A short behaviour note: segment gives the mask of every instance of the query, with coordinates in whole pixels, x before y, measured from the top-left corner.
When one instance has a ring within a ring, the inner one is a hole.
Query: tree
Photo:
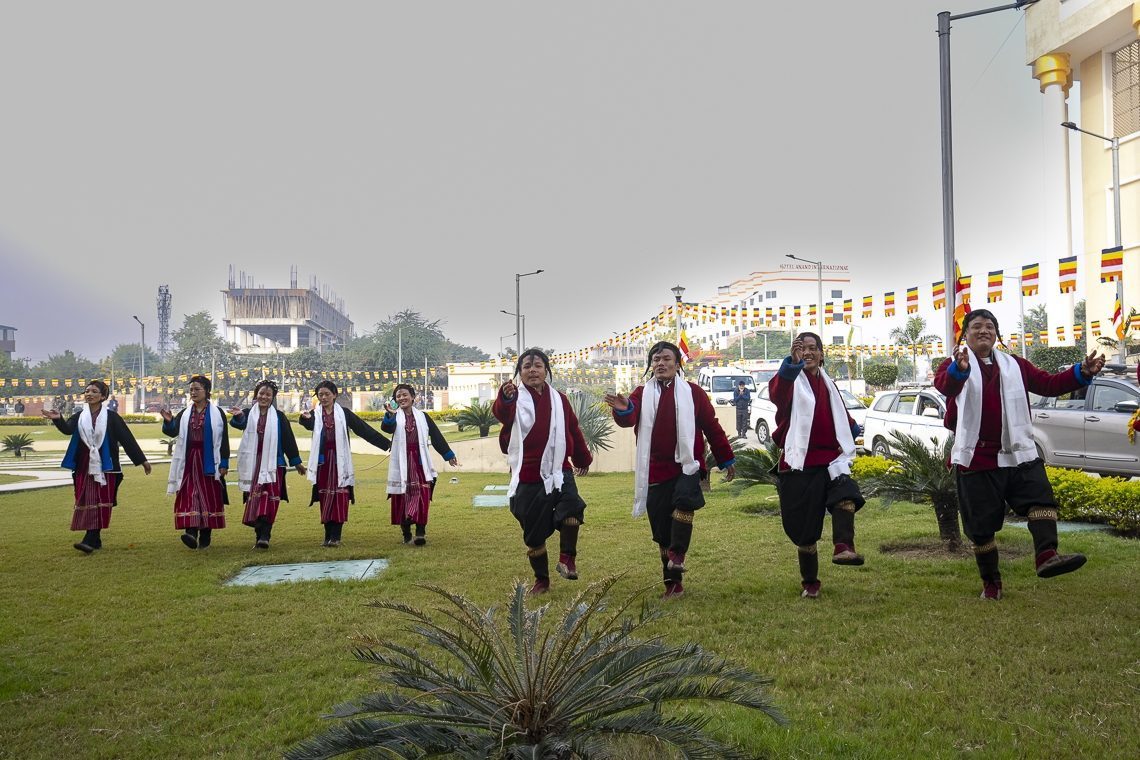
[[[362,751],[376,757],[452,757],[544,760],[636,756],[742,758],[748,754],[705,733],[708,717],[699,709],[713,703],[750,708],[780,724],[787,722],[768,695],[769,678],[730,663],[694,643],[671,644],[663,637],[637,638],[644,628],[665,616],[662,608],[642,604],[636,618],[625,617],[644,590],[608,607],[606,596],[618,579],[612,577],[593,584],[574,598],[557,620],[544,625],[549,603],[528,611],[525,606],[526,586],[518,582],[505,610],[479,608],[464,596],[433,586],[422,586],[444,600],[432,614],[398,601],[373,601],[369,606],[402,614],[418,644],[397,644],[387,635],[362,637],[354,653],[357,661],[376,667],[375,675],[388,690],[335,707],[332,715],[345,721],[285,753],[292,760],[327,757]],[[694,710],[663,711],[661,707],[693,703]]]
[[[167,368],[169,374],[180,375],[190,375],[210,372],[212,364],[217,371],[237,369],[240,364],[236,355],[237,346],[224,340],[220,334],[216,324],[207,311],[201,311],[184,317],[183,326],[172,334],[175,348],[170,355]]]
[[[33,371],[35,375],[40,378],[52,379],[99,378],[103,374],[97,364],[66,349],[62,354],[51,355],[45,360],[36,365]]]
[[[113,366],[116,376],[127,375],[140,376],[140,343],[130,343],[117,345],[110,355],[104,358],[100,363],[103,372],[109,376]],[[144,352],[146,375],[167,374],[162,371],[162,362],[158,354],[148,346]]]
[[[926,326],[925,320],[916,316],[908,318],[904,327],[892,329],[889,334],[889,340],[899,345],[909,348],[913,366],[913,379],[917,382],[917,356],[920,346],[938,341],[938,336],[931,334],[924,333]]]
[[[1028,332],[1032,333],[1035,337],[1039,335],[1041,331],[1047,330],[1047,313],[1045,305],[1039,305],[1026,310],[1024,320],[1019,319],[1018,324],[1018,328],[1020,331],[1019,339],[1023,339],[1024,334]]]
[[[351,342],[347,350],[355,359],[354,369],[389,369],[397,367],[401,356],[404,367],[424,366],[425,358],[430,365],[435,366],[451,361],[483,361],[489,358],[488,354],[474,347],[453,343],[444,334],[439,320],[429,322],[418,312],[411,309],[406,309],[377,324],[373,331]]]
[[[766,356],[769,361],[778,361],[790,354],[791,336],[787,330],[762,330],[749,335],[745,339],[745,348],[746,358],[752,360],[762,359]],[[739,341],[735,341],[737,348],[736,355],[739,356]]]

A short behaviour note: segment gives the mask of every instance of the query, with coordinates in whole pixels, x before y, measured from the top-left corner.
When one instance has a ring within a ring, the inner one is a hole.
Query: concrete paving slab
[[[484,491],[509,491],[509,485],[489,485],[484,487]]]
[[[229,586],[250,586],[321,580],[363,580],[377,575],[388,567],[388,559],[364,559],[322,562],[251,566],[245,568],[223,584]]]
[[[480,494],[474,496],[472,500],[472,506],[479,508],[499,508],[509,506],[509,498],[505,495],[490,495]]]

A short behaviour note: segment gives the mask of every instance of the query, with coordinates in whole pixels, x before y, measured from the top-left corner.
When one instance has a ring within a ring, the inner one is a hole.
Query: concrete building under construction
[[[291,268],[290,288],[268,288],[255,284],[252,277],[243,272],[236,272],[231,264],[229,276],[229,287],[223,291],[224,307],[223,329],[227,340],[238,345],[240,353],[255,354],[290,353],[299,348],[309,347],[321,351],[342,346],[353,336],[353,324],[346,313],[343,299],[338,298],[327,286],[319,287],[315,277],[311,278],[309,288],[298,288],[296,267]]]

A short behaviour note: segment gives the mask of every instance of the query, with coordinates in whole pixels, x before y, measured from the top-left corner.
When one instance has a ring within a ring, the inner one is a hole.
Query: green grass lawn
[[[386,467],[377,456],[358,456],[358,497],[338,551],[320,548],[321,528],[301,477],[290,476],[293,504],[283,505],[270,551],[256,553],[236,503],[209,551],[191,552],[177,538],[162,465],[149,477],[130,469],[102,552],[86,557],[71,549],[70,506],[66,489],[0,496],[0,748],[0,755],[23,758],[270,757],[322,728],[329,707],[370,691],[369,669],[352,661],[349,650],[358,631],[411,642],[394,615],[363,607],[373,599],[430,600],[413,584],[426,581],[464,592],[481,604],[504,602],[515,578],[530,576],[517,524],[505,509],[473,509],[471,496],[506,476],[443,472],[424,549],[402,546],[382,496]],[[1006,599],[983,603],[972,560],[902,559],[879,552],[880,544],[932,535],[936,526],[927,508],[904,504],[885,509],[873,500],[858,516],[858,544],[868,561],[861,569],[822,565],[823,597],[801,601],[795,551],[783,535],[777,517],[744,514],[742,506],[773,498],[772,488],[759,487],[737,494],[719,483],[696,521],[684,599],[672,603],[654,630],[674,641],[689,639],[775,678],[774,698],[792,722],[784,729],[743,711],[710,707],[713,732],[771,757],[955,757],[970,753],[1015,757],[1126,757],[1140,745],[1140,605],[1140,543],[1097,533],[1062,534],[1062,548],[1087,552],[1091,561],[1081,572],[1047,581],[1036,579],[1028,554],[1004,563]],[[555,580],[546,604],[565,605],[580,586],[606,574],[621,573],[620,593],[652,585],[655,605],[661,567],[645,521],[629,519],[632,476],[611,474],[582,478],[579,487],[588,504],[578,563],[583,581]],[[274,587],[226,588],[220,583],[246,564],[388,557],[390,570],[365,583],[317,582]],[[1030,538],[1023,528],[1009,528],[998,536],[1002,546],[1026,550]]]
[[[0,485],[20,482],[33,479],[34,478],[0,473]]]

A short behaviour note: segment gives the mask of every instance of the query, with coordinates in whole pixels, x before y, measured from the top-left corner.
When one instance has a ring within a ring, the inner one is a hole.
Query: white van
[[[732,403],[733,393],[740,381],[745,382],[745,388],[752,392],[754,399],[757,388],[752,374],[746,370],[730,367],[702,367],[698,375],[698,385],[708,393],[714,404],[727,405]]]

